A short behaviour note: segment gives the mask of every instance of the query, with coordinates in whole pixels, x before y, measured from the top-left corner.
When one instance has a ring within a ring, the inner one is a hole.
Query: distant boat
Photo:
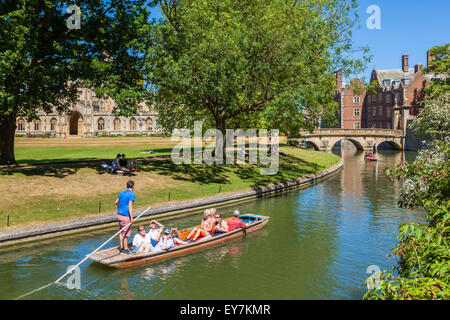
[[[365,156],[365,159],[371,161],[378,161],[377,157],[373,157]]]
[[[117,247],[99,251],[92,255],[89,259],[106,266],[116,268],[124,268],[162,260],[167,258],[184,254],[221,243],[242,236],[247,233],[255,231],[263,227],[268,221],[270,217],[257,214],[246,214],[238,216],[242,222],[247,223],[247,228],[241,228],[215,236],[184,245],[176,246],[170,249],[156,252],[142,253],[137,253],[133,255],[121,255]],[[178,231],[181,240],[185,239],[192,229],[189,228]]]

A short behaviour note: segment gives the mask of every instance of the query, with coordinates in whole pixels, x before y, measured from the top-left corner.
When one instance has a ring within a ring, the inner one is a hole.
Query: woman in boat
[[[158,243],[154,248],[154,251],[157,251],[168,250],[172,248],[176,245],[183,245],[187,244],[186,242],[182,241],[179,239],[172,236],[172,231],[168,229],[164,232],[164,234],[161,238]]]
[[[199,228],[193,228],[193,229],[185,239],[185,241],[191,241],[195,242],[199,237],[202,238],[207,238],[211,236],[211,232],[213,231],[214,225],[213,220],[211,216],[211,211],[207,208],[204,212],[204,217],[201,223],[201,227]]]
[[[149,236],[147,235],[145,231],[145,227],[143,225],[139,225],[138,228],[138,234],[135,235],[133,239],[133,249],[138,252],[150,252],[153,248],[153,246],[151,245]]]
[[[213,229],[213,235],[219,235],[228,232],[228,227],[227,222],[223,220],[223,218],[221,214],[216,214],[215,217],[215,225]]]
[[[148,235],[150,239],[151,244],[154,248],[159,241],[164,227],[165,226],[155,220],[152,220],[149,224],[149,230]],[[158,228],[157,229],[157,224],[160,227]]]

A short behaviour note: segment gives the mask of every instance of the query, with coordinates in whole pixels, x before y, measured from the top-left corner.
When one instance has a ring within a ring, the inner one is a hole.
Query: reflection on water
[[[413,221],[424,222],[424,212],[420,210],[407,210],[394,207],[397,187],[386,178],[383,170],[414,159],[415,154],[388,150],[379,151],[378,162],[365,161],[363,153],[353,148],[344,147],[334,151],[344,159],[344,170],[328,180],[305,189],[239,204],[238,209],[243,213],[258,213],[270,216],[270,221],[263,229],[238,239],[190,254],[150,264],[122,270],[110,269],[88,261],[81,266],[81,290],[69,290],[62,284],[49,287],[30,296],[33,299],[311,299],[361,299],[365,291],[363,282],[369,276],[366,272],[368,266],[377,265],[382,269],[390,269],[394,262],[385,257],[395,245],[399,224]],[[115,229],[72,236],[25,245],[9,250],[0,250],[0,299],[11,299],[53,281],[65,272],[68,265],[74,265],[109,237]],[[164,222],[166,226],[175,225],[182,229],[199,223],[202,214],[197,214]],[[235,207],[231,206],[218,210],[226,217],[231,215]],[[118,246],[118,240],[110,245]]]

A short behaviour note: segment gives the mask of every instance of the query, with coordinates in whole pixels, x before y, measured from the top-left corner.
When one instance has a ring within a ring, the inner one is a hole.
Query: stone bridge
[[[311,144],[316,150],[325,151],[330,151],[337,142],[344,139],[353,143],[359,151],[360,150],[367,151],[372,150],[374,143],[377,147],[381,143],[385,142],[389,143],[392,147],[394,149],[404,150],[405,144],[405,137],[403,134],[402,130],[382,129],[318,129],[311,133],[308,131],[300,131],[301,137],[302,138],[296,139],[299,143],[304,141]]]

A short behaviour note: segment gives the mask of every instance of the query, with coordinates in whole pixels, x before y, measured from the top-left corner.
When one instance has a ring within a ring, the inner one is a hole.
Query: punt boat
[[[371,161],[377,161],[379,160],[375,157],[372,158],[368,156],[365,156],[365,159]]]
[[[95,262],[113,268],[125,268],[153,262],[188,253],[212,246],[246,235],[246,234],[262,228],[268,221],[270,217],[257,214],[245,214],[239,216],[242,222],[247,224],[247,228],[240,228],[229,232],[198,240],[195,242],[176,246],[170,249],[156,252],[138,253],[132,255],[120,254],[118,247],[115,247],[99,251],[88,257]],[[191,231],[192,228],[188,228],[177,231],[181,240],[184,240]],[[195,226],[194,228],[198,228],[201,226]]]

